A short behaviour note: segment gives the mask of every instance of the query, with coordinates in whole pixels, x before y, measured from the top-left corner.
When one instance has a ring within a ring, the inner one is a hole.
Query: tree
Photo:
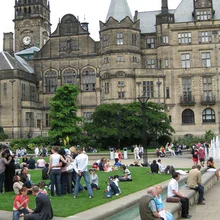
[[[70,142],[76,142],[79,138],[82,132],[79,123],[82,119],[76,115],[78,107],[77,106],[77,101],[78,89],[76,85],[71,85],[65,84],[62,86],[57,88],[55,95],[52,99],[50,103],[51,110],[50,113],[50,125],[51,127],[49,133],[50,136],[56,139],[57,143],[62,142],[63,143],[65,139],[69,136]]]
[[[122,147],[123,146],[128,146],[134,144],[138,144],[142,142],[142,119],[141,106],[139,102],[133,102],[135,103],[123,104],[105,104],[98,106],[92,116],[92,123],[85,124],[85,130],[91,135],[95,138],[105,146],[116,146],[119,140]],[[151,140],[163,135],[171,135],[174,133],[174,129],[170,126],[170,122],[163,108],[159,105],[152,102],[148,102],[146,106],[147,106],[146,114],[147,122],[147,134],[148,144]]]

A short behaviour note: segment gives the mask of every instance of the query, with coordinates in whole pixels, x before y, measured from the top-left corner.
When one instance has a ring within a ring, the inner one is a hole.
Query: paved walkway
[[[206,205],[202,206],[194,205],[190,208],[190,213],[193,217],[192,216],[191,220],[219,220],[220,218],[220,185],[220,181],[218,181],[216,185],[210,190],[205,195],[206,201]],[[82,213],[79,213],[81,217],[80,217],[76,215],[74,216],[70,216],[67,218],[62,218],[54,217],[53,220],[64,220],[68,219],[73,220],[85,220],[90,219],[91,215],[99,217],[99,211],[97,211],[97,208],[101,210],[107,210],[110,205],[113,204],[118,203],[118,205],[126,203],[126,199],[127,198],[123,197],[119,199],[114,201],[114,203],[108,203],[107,205],[98,207],[87,211]],[[183,156],[176,156],[178,157],[161,158],[163,164],[168,165],[174,165],[175,168],[190,168],[193,164],[192,165],[192,160]],[[0,211],[0,220],[11,220],[12,218],[12,212],[2,211]],[[129,165],[135,161],[132,159],[122,161],[125,165]],[[137,196],[140,197],[140,192],[139,192],[132,194],[133,198],[137,198]],[[220,167],[220,162],[216,162],[216,167]],[[130,216],[127,216],[126,220],[135,220],[128,217]],[[89,164],[91,165],[94,161],[89,160]],[[151,162],[154,159],[159,159],[157,158],[150,158]],[[0,206],[1,208],[1,204],[0,202]],[[95,219],[97,218],[92,218]]]

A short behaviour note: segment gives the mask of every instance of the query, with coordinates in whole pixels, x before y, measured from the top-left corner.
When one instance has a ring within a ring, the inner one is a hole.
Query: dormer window
[[[196,14],[196,19],[197,21],[201,21],[210,20],[211,18],[211,11],[197,11]]]

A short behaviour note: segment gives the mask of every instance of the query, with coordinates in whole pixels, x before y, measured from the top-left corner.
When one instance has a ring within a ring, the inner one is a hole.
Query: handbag
[[[74,167],[74,162],[69,163],[66,167],[66,171],[69,172],[73,171]]]
[[[179,203],[181,199],[182,198],[176,197],[167,197],[166,202],[171,203]]]

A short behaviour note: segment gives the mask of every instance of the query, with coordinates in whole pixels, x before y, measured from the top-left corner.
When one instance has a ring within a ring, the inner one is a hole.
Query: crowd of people
[[[44,160],[42,153],[35,151],[38,158],[36,159],[32,156],[23,155],[22,162],[17,164],[20,169],[15,173],[16,166],[16,160],[19,155],[12,156],[12,152],[10,151],[8,146],[4,146],[1,151],[0,164],[0,193],[5,192],[14,191],[15,195],[13,210],[14,220],[19,219],[19,217],[24,215],[26,219],[38,219],[40,211],[37,207],[42,201],[47,208],[47,218],[54,215],[51,205],[45,197],[47,193],[41,192],[43,191],[32,182],[29,170],[37,168],[42,170],[42,180],[50,179],[50,197],[57,195],[59,197],[65,194],[69,194],[73,193],[73,198],[77,198],[80,191],[87,190],[89,199],[92,199],[94,191],[100,189],[99,184],[99,177],[96,171],[111,172],[115,170],[121,169],[122,175],[109,176],[107,183],[106,181],[105,197],[110,198],[121,194],[119,183],[125,181],[132,181],[131,173],[128,167],[122,164],[122,156],[120,150],[115,150],[114,155],[115,163],[111,164],[110,160],[104,157],[94,163],[91,169],[88,169],[88,157],[83,148],[76,149],[74,146],[68,149],[60,148],[56,146],[52,147],[51,153],[49,157],[49,164]],[[200,170],[205,164],[206,155],[204,145],[197,144],[192,146],[192,150],[193,168],[188,172],[180,170],[176,170],[172,165],[163,165],[161,159],[155,160],[150,164],[151,173],[165,174],[169,174],[173,177],[168,186],[168,192],[167,197],[179,197],[182,204],[182,217],[186,218],[190,218],[188,210],[188,198],[183,195],[179,190],[178,185],[180,174],[188,174],[187,183],[189,188],[199,192],[198,205],[204,205],[204,188],[201,184],[201,174]],[[154,188],[150,188],[147,195],[140,201],[140,212],[141,216],[152,215],[156,218],[160,218],[169,220],[173,219],[172,213],[165,211],[161,193],[163,188],[159,185]],[[134,154],[135,162],[129,166],[136,166],[143,167],[140,161],[143,151],[137,146],[134,147]],[[219,173],[215,166],[213,158],[209,158],[206,163],[209,172],[215,172],[217,179],[219,179]],[[36,210],[31,210],[28,205],[29,199],[27,194],[32,194],[36,195]],[[80,182],[83,176],[86,186],[82,186]],[[145,202],[149,202],[149,206],[143,207]],[[164,149],[169,148],[169,142]],[[197,164],[200,160],[200,165]]]

